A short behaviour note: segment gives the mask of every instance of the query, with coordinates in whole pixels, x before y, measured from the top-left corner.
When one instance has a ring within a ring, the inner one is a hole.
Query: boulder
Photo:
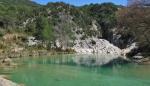
[[[0,86],[22,86],[20,85],[19,85],[11,81],[6,79],[1,76],[0,77]]]
[[[133,59],[141,59],[145,57],[142,56],[133,56]]]
[[[1,62],[6,65],[11,65],[12,64],[12,60],[10,58],[6,58]]]

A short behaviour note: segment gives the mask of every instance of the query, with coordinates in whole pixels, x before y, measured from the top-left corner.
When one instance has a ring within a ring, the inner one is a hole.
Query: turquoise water
[[[20,66],[19,66],[15,68],[5,69],[1,70],[1,73],[5,73],[4,72],[10,75],[11,80],[12,80],[18,83],[22,83],[26,85],[24,86],[150,86],[150,65],[139,65],[131,64],[121,65],[117,65],[110,67],[84,67],[79,65],[75,65],[69,58],[70,58],[74,55],[58,55],[56,56],[49,57],[33,58],[29,58],[19,59],[20,63],[21,63]]]

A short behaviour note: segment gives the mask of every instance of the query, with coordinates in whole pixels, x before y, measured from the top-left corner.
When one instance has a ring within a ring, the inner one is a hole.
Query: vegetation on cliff
[[[150,7],[145,7],[141,4],[136,4],[138,3],[134,4],[128,7],[122,9],[117,12],[117,17],[118,23],[117,27],[121,29],[118,29],[118,31],[123,37],[126,41],[132,40],[133,41],[137,42],[139,45],[139,51],[137,52],[143,52],[148,54],[150,51],[150,24],[149,19],[150,21]],[[126,44],[128,43],[123,43]]]
[[[50,3],[46,4],[48,5],[40,5],[36,3],[29,0],[1,0],[0,3],[0,28],[1,44],[1,48],[5,48],[7,43],[4,43],[3,38],[4,38],[6,34],[12,34],[17,33],[24,34],[24,36],[21,36],[21,40],[17,43],[15,43],[16,45],[20,44],[24,46],[27,40],[27,35],[36,37],[36,39],[41,40],[43,44],[40,46],[46,46],[48,50],[49,49],[51,48],[58,47],[56,41],[59,40],[61,48],[66,47],[71,47],[76,44],[74,44],[75,39],[79,39],[78,35],[82,35],[80,37],[81,40],[85,40],[86,38],[93,37],[106,39],[117,46],[121,48],[124,48],[135,42],[138,42],[140,47],[139,50],[145,52],[149,52],[150,48],[149,29],[149,16],[150,10],[149,12],[150,7],[136,6],[134,5],[130,7],[125,7],[116,5],[112,3],[92,4],[78,7],[68,4],[62,2]],[[15,38],[18,39],[20,38]]]

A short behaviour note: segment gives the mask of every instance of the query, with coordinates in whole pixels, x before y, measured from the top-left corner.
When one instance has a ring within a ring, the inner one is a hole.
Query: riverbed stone
[[[0,86],[21,86],[11,81],[6,79],[1,76],[0,77]]]

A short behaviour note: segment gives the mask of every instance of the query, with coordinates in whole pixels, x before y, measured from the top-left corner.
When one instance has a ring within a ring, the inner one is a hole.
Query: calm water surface
[[[1,69],[0,73],[2,74],[6,74],[10,75],[11,80],[12,80],[18,83],[22,83],[26,85],[24,86],[150,86],[150,65],[139,65],[131,64],[121,65],[117,65],[110,67],[85,67],[77,65],[74,64],[70,58],[74,55],[56,55],[54,56],[49,57],[33,58],[25,58],[20,61],[20,58],[19,60],[20,64],[21,65],[16,68],[13,68]]]

